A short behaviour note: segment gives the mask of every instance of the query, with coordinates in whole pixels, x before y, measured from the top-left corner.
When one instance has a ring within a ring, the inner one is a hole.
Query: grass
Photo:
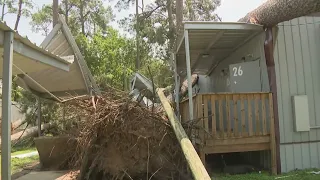
[[[295,171],[277,176],[272,176],[267,173],[256,173],[241,175],[217,175],[213,177],[212,176],[212,180],[217,180],[215,179],[222,180],[273,180],[277,179],[282,180],[318,180],[320,179],[320,175],[317,175],[309,173],[309,172],[316,171],[320,171],[316,169],[309,169],[307,170]]]
[[[11,156],[29,153],[30,152],[36,151],[36,149],[34,143],[32,139],[26,139],[13,146],[11,150]],[[19,171],[25,167],[25,166],[39,161],[39,156],[37,155],[35,156],[23,158],[11,158],[11,174],[13,174]],[[1,163],[0,164],[0,173],[1,171]],[[1,162],[1,157],[0,156],[0,160]]]
[[[34,142],[32,138],[29,138],[25,139],[14,145],[12,145],[11,153],[15,153],[14,155],[22,154],[34,151],[36,150]]]
[[[34,163],[39,161],[39,156],[37,155],[35,156],[23,158],[12,158],[11,161],[11,174],[13,174],[20,171],[22,169],[27,165]],[[1,171],[1,163],[0,165],[0,173]],[[1,157],[0,160],[1,162]]]
[[[34,163],[39,161],[39,156],[37,155],[35,156],[24,158],[19,158],[21,159],[16,158],[12,158],[11,165],[11,174],[13,174],[20,171],[22,169],[27,165]]]
[[[38,150],[34,147],[29,147],[25,149],[23,149],[18,151],[18,150],[11,153],[12,156],[17,155],[24,154],[36,151]]]

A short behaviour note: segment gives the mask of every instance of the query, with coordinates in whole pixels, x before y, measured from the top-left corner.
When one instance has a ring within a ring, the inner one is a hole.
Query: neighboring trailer
[[[199,83],[193,90],[193,95],[198,94],[204,98],[209,94],[215,93],[217,98],[224,93],[228,93],[233,96],[239,94],[246,93],[249,98],[251,93],[271,93],[276,96],[277,102],[273,102],[273,106],[278,110],[274,114],[276,139],[279,139],[277,146],[280,151],[277,151],[278,167],[281,167],[281,172],[287,172],[296,169],[320,168],[320,83],[318,80],[320,77],[320,17],[314,16],[308,16],[281,23],[273,29],[274,61],[275,73],[276,87],[271,88],[269,78],[272,74],[269,72],[272,66],[267,67],[266,58],[268,53],[265,52],[266,32],[263,31],[253,36],[219,61],[216,60],[224,53],[223,47],[216,48],[212,47],[208,53],[201,60],[200,55],[194,56],[195,46],[190,45],[190,61],[191,73],[195,72],[199,73]],[[223,124],[216,124],[215,128],[219,129],[221,125],[228,131],[227,126],[230,126],[232,131],[234,127],[234,118],[231,111],[231,116],[225,116],[228,112],[228,108],[232,109],[232,105],[226,105],[225,100],[222,100],[224,109],[223,112],[225,119]],[[181,52],[176,52],[177,74],[182,78],[187,77],[185,68],[186,66],[185,57],[181,57]],[[260,151],[260,153],[251,156],[252,160],[258,158],[264,167],[271,167],[270,151]],[[247,100],[245,100],[243,110],[245,113],[246,123],[250,122],[248,107]],[[266,123],[269,124],[272,119],[268,113],[268,108],[265,108],[265,115],[260,115],[260,117],[266,116]],[[197,119],[197,95],[193,102],[194,113],[193,117]],[[180,109],[189,109],[188,101],[182,101]],[[217,41],[220,46],[223,41],[232,40],[231,37]],[[208,109],[204,109],[204,113],[211,114],[209,104]],[[204,115],[204,122],[209,121],[209,127],[211,120]],[[210,71],[205,73],[204,67],[209,67]],[[185,111],[179,113],[188,118],[189,114],[183,114]],[[206,49],[198,44],[199,49]],[[191,35],[190,42],[195,41]],[[230,123],[226,120],[231,117]],[[246,129],[250,131],[247,125]],[[251,130],[255,131],[255,127]]]
[[[320,17],[301,17],[290,21],[282,23],[278,25],[278,32],[274,55],[275,61],[277,84],[278,106],[280,129],[280,146],[281,168],[282,172],[287,172],[295,169],[320,168],[320,80],[320,26]],[[303,105],[298,112],[293,111],[294,101],[292,98],[297,95],[307,95],[295,105],[301,104]],[[300,132],[295,132],[304,125],[310,126],[310,130],[306,129]],[[304,116],[295,120],[295,114]],[[295,121],[300,121],[299,127],[295,127]]]

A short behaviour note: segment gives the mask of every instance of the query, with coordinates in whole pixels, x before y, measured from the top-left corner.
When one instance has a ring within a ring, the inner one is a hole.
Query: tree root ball
[[[73,162],[71,163],[74,167],[83,170],[81,179],[163,179],[179,179],[185,172],[186,163],[183,156],[181,149],[167,120],[153,112],[149,109],[129,100],[125,95],[117,95],[108,93],[100,97],[89,100],[78,101],[72,110],[71,114],[76,114],[79,118],[77,130],[72,133],[77,140],[78,146],[73,158]]]

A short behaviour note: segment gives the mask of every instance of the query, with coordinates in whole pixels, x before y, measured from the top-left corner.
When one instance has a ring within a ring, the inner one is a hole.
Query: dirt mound
[[[76,108],[72,109],[72,113],[78,115],[79,119],[75,136],[78,142],[78,146],[72,162],[74,168],[81,168],[81,174],[89,179],[162,179],[178,179],[184,173],[183,170],[186,166],[181,150],[172,130],[167,120],[163,117],[136,102],[133,102],[123,94],[117,95],[111,93],[107,93],[100,97],[89,100],[76,101]],[[187,179],[185,177],[180,179]]]

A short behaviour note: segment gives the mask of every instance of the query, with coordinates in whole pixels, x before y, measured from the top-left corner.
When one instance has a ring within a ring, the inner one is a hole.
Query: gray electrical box
[[[230,88],[231,92],[239,93],[242,92],[258,92],[262,91],[262,75],[260,65],[260,59],[255,61],[246,62],[234,64],[229,65],[230,77]]]

